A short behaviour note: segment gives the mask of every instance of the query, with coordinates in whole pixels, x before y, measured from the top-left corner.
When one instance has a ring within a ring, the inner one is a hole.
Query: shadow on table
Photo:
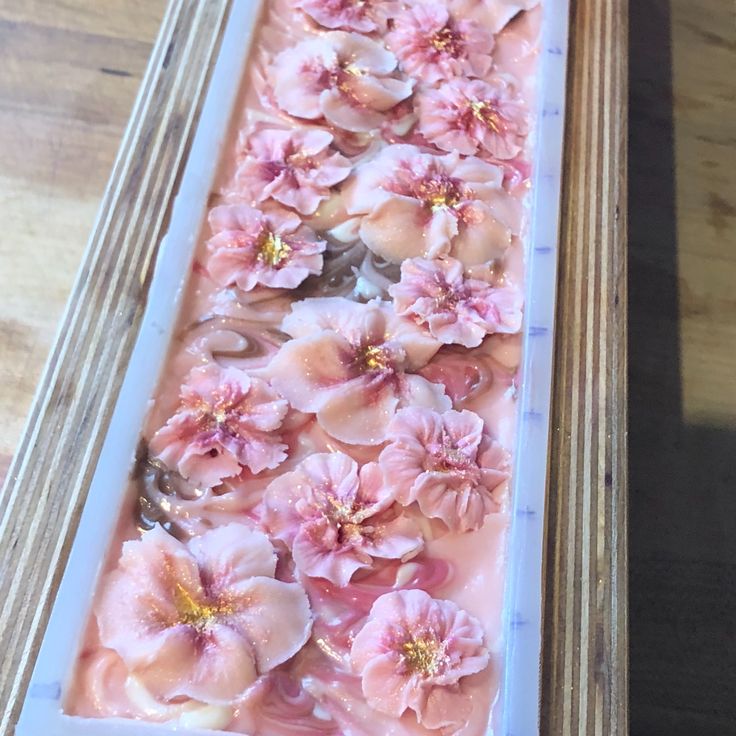
[[[630,39],[629,274],[630,484],[630,699],[632,736],[728,736],[736,732],[736,431],[684,424],[681,407],[674,146],[672,104],[670,5],[664,0],[630,4]]]

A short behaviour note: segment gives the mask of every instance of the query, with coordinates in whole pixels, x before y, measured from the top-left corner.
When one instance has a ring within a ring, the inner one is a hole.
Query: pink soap
[[[528,218],[537,44],[541,10],[528,0],[448,0],[442,3],[389,0],[276,0],[266,3],[243,85],[235,134],[227,141],[169,354],[144,427],[124,514],[111,544],[64,709],[68,714],[94,718],[114,717],[263,736],[484,735],[497,703],[503,668],[502,617],[524,296],[524,249]]]

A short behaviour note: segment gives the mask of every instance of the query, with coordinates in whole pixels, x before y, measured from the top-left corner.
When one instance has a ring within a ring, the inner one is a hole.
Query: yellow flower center
[[[212,603],[203,603],[195,599],[191,594],[181,583],[177,582],[174,591],[174,601],[178,616],[177,623],[188,625],[200,629],[204,628],[219,617],[232,614],[234,609],[232,605],[220,602]]]
[[[446,52],[456,56],[458,55],[460,50],[459,45],[461,38],[459,34],[448,26],[446,26],[435,33],[430,37],[429,41],[432,47],[441,52]]]
[[[481,101],[475,100],[470,103],[470,109],[473,116],[474,117],[489,128],[492,132],[497,133],[501,132],[502,124],[500,116],[492,106],[487,101]]]
[[[357,77],[363,76],[365,72],[359,67],[352,63],[342,64],[342,70],[346,73],[352,76]]]
[[[435,636],[428,634],[420,637],[414,637],[403,643],[401,649],[401,655],[404,662],[411,671],[427,677],[436,676],[447,660],[443,645]]]
[[[419,198],[435,212],[442,209],[451,209],[456,207],[461,201],[461,194],[458,187],[453,180],[446,176],[429,178],[419,184],[418,191]]]
[[[268,231],[263,240],[260,247],[258,258],[270,267],[274,267],[280,265],[289,255],[291,251],[291,247],[278,235]]]
[[[387,370],[390,366],[389,356],[386,351],[381,346],[367,346],[363,352],[363,365],[366,370]]]

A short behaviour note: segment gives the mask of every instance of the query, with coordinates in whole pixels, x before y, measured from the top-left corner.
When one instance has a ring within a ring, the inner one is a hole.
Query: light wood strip
[[[139,325],[158,247],[165,230],[174,195],[197,120],[229,6],[229,0],[210,0],[203,4],[172,0],[167,12],[76,283],[25,432],[0,498],[4,513],[0,525],[3,542],[0,627],[3,632],[3,659],[0,665],[0,702],[8,703],[0,721],[0,734],[11,734],[53,598],[73,538],[95,464]]]
[[[628,733],[627,690],[626,446],[626,235],[625,228],[627,4],[619,0],[576,0],[572,5],[563,207],[556,343],[554,401],[548,505],[543,673],[542,730],[544,734],[613,736]]]

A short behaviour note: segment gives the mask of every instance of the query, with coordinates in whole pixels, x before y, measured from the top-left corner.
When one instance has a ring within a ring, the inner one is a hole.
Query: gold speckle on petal
[[[405,665],[413,672],[429,677],[436,676],[447,661],[444,644],[437,639],[434,634],[423,634],[425,635],[410,638],[401,645],[401,656]]]
[[[457,182],[449,177],[445,176],[431,176],[420,182],[417,188],[417,195],[433,212],[443,209],[451,209],[457,207],[460,203],[462,199],[462,194],[461,189]]]
[[[503,127],[501,117],[495,109],[488,102],[484,101],[473,100],[470,104],[470,109],[473,116],[487,127],[494,133],[500,133]]]
[[[258,258],[267,265],[271,267],[275,267],[281,265],[288,257],[291,251],[291,247],[278,235],[269,231],[263,239],[260,246]]]
[[[380,346],[370,345],[363,350],[362,358],[362,362],[365,370],[377,371],[380,370],[387,370],[390,366],[390,359],[386,350]]]
[[[436,32],[430,37],[429,41],[432,47],[436,50],[443,53],[447,53],[455,57],[459,56],[462,50],[462,37],[458,32],[447,26]]]
[[[205,603],[196,599],[180,582],[176,582],[174,592],[174,602],[178,616],[177,623],[193,626],[198,629],[202,629],[220,617],[232,614],[234,610],[231,604],[220,602],[211,602]]]

